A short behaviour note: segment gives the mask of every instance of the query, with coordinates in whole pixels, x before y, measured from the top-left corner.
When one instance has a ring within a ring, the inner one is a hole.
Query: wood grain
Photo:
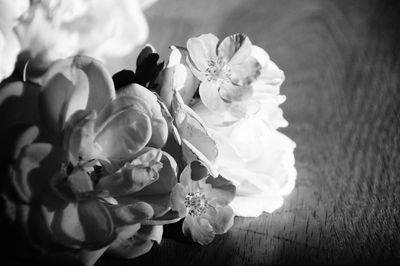
[[[211,31],[221,37],[237,32],[244,32],[249,35],[252,41],[268,51],[273,59],[286,73],[286,80],[282,87],[282,92],[288,99],[282,106],[290,126],[282,131],[298,142],[295,153],[298,178],[294,192],[285,199],[284,206],[272,214],[265,214],[255,219],[236,218],[234,227],[228,234],[218,237],[211,245],[203,247],[185,242],[179,237],[179,225],[167,228],[163,242],[146,255],[130,262],[118,261],[119,265],[239,265],[290,265],[294,264],[343,265],[365,264],[378,265],[400,264],[400,61],[400,42],[399,4],[395,1],[290,0],[278,1],[249,0],[244,1],[182,1],[161,1],[147,12],[151,28],[150,40],[165,58],[168,53],[167,46],[171,44],[185,44],[187,38]],[[105,256],[97,265],[108,265],[116,261]]]

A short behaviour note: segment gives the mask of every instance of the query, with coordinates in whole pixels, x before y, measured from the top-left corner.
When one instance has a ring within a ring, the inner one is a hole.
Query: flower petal
[[[203,179],[209,176],[209,173],[207,167],[206,167],[199,161],[193,161],[190,163],[191,173],[191,179],[195,181],[198,181]]]
[[[95,138],[95,133],[94,129],[97,116],[96,111],[85,111],[81,110],[75,112],[70,118],[65,125],[64,136],[63,144],[65,149],[69,154],[69,161],[74,165],[78,164],[80,160],[81,161],[89,161],[95,158],[100,159],[101,147],[94,142]]]
[[[198,243],[202,245],[206,245],[210,243],[211,243],[215,236],[215,232],[213,228],[207,219],[201,217],[193,217],[189,215],[187,215],[182,225],[182,230],[185,236],[186,236],[192,239],[193,241]]]
[[[214,112],[223,112],[229,107],[229,103],[225,102],[221,97],[219,90],[220,84],[216,82],[202,82],[201,84],[200,82],[199,92],[201,100],[205,106],[209,109]]]
[[[140,191],[134,195],[151,195],[162,194],[171,192],[172,188],[176,185],[177,181],[177,165],[173,157],[168,154],[164,152],[162,157],[161,162],[163,166],[159,172],[159,179],[155,182],[147,186]]]
[[[249,85],[259,77],[261,72],[261,66],[255,58],[249,57],[248,59],[242,62],[235,64],[230,64],[230,75],[231,73],[230,79],[232,83],[238,86],[247,86]]]
[[[187,42],[187,47],[191,59],[194,63],[196,68],[201,71],[205,71],[208,66],[208,60],[216,58],[216,51],[218,42],[218,38],[212,34],[203,34],[198,37],[194,38],[190,38]]]
[[[187,193],[192,192],[199,190],[199,186],[198,181],[196,181],[192,180],[191,175],[192,170],[191,169],[191,164],[188,164],[183,170],[181,173],[179,181],[187,192]]]
[[[103,155],[112,160],[125,160],[131,157],[141,150],[142,150],[151,138],[152,132],[151,120],[148,115],[135,108],[127,108],[115,113],[104,122],[96,137],[95,142],[101,146]],[[116,104],[119,102],[117,98]]]
[[[153,217],[155,218],[160,217],[167,213],[171,208],[170,197],[170,193],[166,193],[164,194],[159,194],[151,196],[139,196],[138,195],[137,200],[143,201],[151,205],[154,211],[154,213]]]
[[[93,190],[93,183],[90,177],[87,172],[86,172],[82,169],[75,169],[67,178],[67,182],[69,186],[75,194],[89,192]]]
[[[217,205],[215,209],[216,212],[212,215],[208,215],[208,220],[213,228],[216,234],[223,234],[227,232],[233,225],[234,221],[234,213],[231,207],[229,206],[219,206]]]
[[[95,250],[91,250],[83,249],[79,250],[78,254],[77,255],[79,261],[85,266],[93,266],[97,261],[104,253],[108,248],[108,246],[105,246],[105,247]]]
[[[179,214],[179,212],[173,210],[169,210],[169,211],[161,216],[154,218],[152,218],[148,220],[145,220],[141,223],[144,225],[164,225],[168,224],[175,223],[181,219],[182,219],[184,215]]]
[[[256,217],[260,215],[264,212],[268,212],[270,213],[279,208],[283,205],[283,200],[282,196],[275,193],[264,193],[260,194],[256,194],[249,196],[236,196],[234,200],[230,204],[236,216],[251,217]]]
[[[82,201],[78,203],[78,209],[79,219],[83,226],[85,236],[85,240],[84,245],[95,249],[102,247],[108,244],[115,239],[116,236],[113,230],[113,223],[110,215],[106,208],[100,203],[96,200],[90,200],[86,201]]]
[[[115,256],[127,259],[135,258],[144,254],[148,252],[152,247],[154,242],[160,243],[161,238],[163,230],[161,226],[143,226],[134,234],[128,238],[120,238],[111,245],[108,251],[111,254]]]
[[[45,76],[40,99],[42,109],[41,113],[44,117],[47,125],[53,130],[61,130],[64,126],[65,121],[77,110],[93,110],[100,111],[105,104],[115,97],[115,92],[113,86],[112,79],[103,65],[99,62],[89,57],[83,56],[76,56],[67,59],[58,61],[50,67]]]
[[[51,226],[54,238],[60,243],[69,247],[89,247],[95,249],[97,249],[105,246],[115,239],[116,236],[113,231],[113,223],[110,215],[105,207],[96,200],[90,200],[88,201],[82,201],[78,203],[69,203],[64,209],[58,210],[55,213],[54,219]]]
[[[220,86],[219,93],[220,97],[226,101],[233,102],[241,101],[249,99],[252,95],[253,91],[252,86],[240,86],[230,83],[224,83]]]
[[[252,49],[252,45],[250,39],[246,35],[242,33],[231,35],[227,37],[219,44],[218,49],[218,57],[223,58],[225,62],[229,62],[229,64],[238,64],[245,61],[251,54]]]
[[[111,196],[121,196],[133,193],[139,191],[150,184],[154,182],[158,179],[158,171],[150,167],[136,166],[128,164],[116,172],[108,176],[101,178],[97,184],[95,189],[105,190],[109,192]]]
[[[52,149],[52,145],[45,143],[35,143],[28,145],[24,146],[21,150],[19,156],[17,160],[12,168],[11,177],[11,182],[14,188],[18,193],[22,200],[29,202],[36,192],[37,193],[45,187],[45,182],[50,176],[46,177],[41,176],[41,174],[51,174],[52,168],[46,169],[47,165],[43,166],[45,158],[51,154]],[[35,187],[37,188],[35,192]],[[35,184],[34,186],[31,184]]]
[[[226,179],[221,176],[219,176],[216,178],[210,177],[206,179],[206,184],[210,184],[212,188],[208,192],[206,196],[209,199],[213,202],[218,204],[224,206],[228,204],[234,199],[236,192],[236,188],[231,181],[230,181]]]
[[[215,142],[209,135],[203,123],[197,114],[185,104],[179,94],[175,91],[172,103],[172,113],[174,118],[183,143],[184,143],[183,148],[187,147],[183,151],[184,159],[188,163],[201,157],[200,159],[204,161],[205,165],[210,168],[210,172],[214,175],[217,174],[213,170],[213,165],[216,161],[218,155],[218,151],[216,147]]]
[[[108,206],[108,210],[109,210],[114,222],[116,226],[121,226],[135,224],[140,222],[153,216],[154,212],[151,206],[144,202],[137,202],[132,204],[126,205],[114,205]]]
[[[148,146],[159,148],[163,146],[166,142],[168,135],[168,126],[166,121],[162,113],[160,105],[156,96],[146,88],[138,84],[132,84],[122,88],[118,92],[118,96],[124,96],[137,97],[143,100],[143,103],[149,110],[148,114],[151,120],[152,130],[152,135]]]
[[[179,214],[182,218],[186,213],[186,207],[184,203],[185,197],[186,196],[188,192],[185,188],[181,183],[177,183],[172,190],[171,195],[171,200],[170,198],[171,204],[171,208],[179,213]]]
[[[137,202],[144,202],[150,205],[154,211],[153,218],[160,217],[167,213],[171,208],[170,197],[170,193],[166,193],[164,194],[150,195],[136,196],[136,194],[133,194],[117,198],[119,204],[124,205],[133,204]]]

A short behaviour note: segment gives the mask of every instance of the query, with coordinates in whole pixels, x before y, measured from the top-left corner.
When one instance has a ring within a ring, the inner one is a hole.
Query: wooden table
[[[180,225],[166,227],[162,243],[140,258],[129,261],[122,261],[104,257],[95,265],[185,265],[296,265],[300,264],[331,265],[367,264],[376,265],[400,264],[400,39],[400,14],[399,1],[301,0],[268,1],[262,0],[190,0],[161,0],[147,11],[151,32],[150,41],[166,59],[169,44],[184,45],[188,38],[209,32],[215,33],[221,38],[236,32],[245,32],[253,42],[267,50],[275,62],[285,71],[286,79],[281,90],[288,100],[281,106],[291,126],[282,130],[298,144],[295,152],[298,177],[294,191],[285,200],[284,206],[271,214],[264,214],[257,218],[235,218],[235,225],[227,234],[217,237],[211,245],[203,246],[187,242],[180,238]]]

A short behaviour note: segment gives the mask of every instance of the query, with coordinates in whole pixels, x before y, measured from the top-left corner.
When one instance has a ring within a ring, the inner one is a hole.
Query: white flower
[[[296,143],[275,129],[288,125],[279,106],[286,98],[280,94],[280,86],[284,79],[284,73],[270,59],[268,54],[261,48],[251,44],[247,37],[243,35],[233,35],[219,43],[215,36],[209,34],[188,40],[188,48],[190,57],[188,62],[194,75],[202,82],[199,89],[201,100],[194,104],[192,108],[204,122],[211,136],[215,140],[219,153],[217,162],[219,174],[232,181],[237,188],[237,194],[231,205],[236,215],[245,216],[259,216],[263,211],[271,212],[283,205],[283,195],[290,193],[294,186],[296,177],[293,151]],[[214,65],[215,49],[217,53],[216,62],[221,62],[216,71],[211,71],[211,67],[205,64]],[[224,50],[228,47],[233,55],[231,61],[224,59]]]
[[[231,205],[236,215],[243,216],[259,216],[263,211],[271,212],[278,208],[283,204],[283,200],[282,196],[290,193],[294,187],[296,176],[296,170],[294,167],[294,158],[293,151],[295,147],[295,143],[286,136],[267,125],[262,119],[255,117],[244,119],[232,124],[221,126],[210,123],[211,119],[215,121],[216,117],[201,103],[197,103],[193,108],[206,124],[211,137],[216,141],[219,152],[218,161],[218,170],[222,176],[232,181],[237,188],[237,194]]]
[[[17,22],[20,15],[28,8],[29,4],[28,0],[15,1],[9,0],[0,0],[0,81],[5,78],[9,76],[13,71],[17,56],[20,51],[21,46],[16,35],[13,29]]]
[[[101,59],[105,57],[116,57],[125,55],[133,50],[136,46],[141,45],[148,37],[148,25],[141,8],[150,6],[151,1],[129,0],[114,1],[110,0],[70,0],[66,1],[56,0],[41,0],[32,2],[30,9],[16,29],[22,45],[22,50],[26,50],[28,59],[42,67],[47,67],[48,64],[57,59],[66,57],[80,53]]]

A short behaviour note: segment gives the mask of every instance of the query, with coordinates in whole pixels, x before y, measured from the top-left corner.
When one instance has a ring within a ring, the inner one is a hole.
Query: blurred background
[[[157,264],[160,259],[168,265],[217,265],[290,265],[294,264],[337,265],[396,265],[400,264],[400,155],[400,38],[400,1],[356,0],[245,0],[189,0],[160,0],[145,12],[150,26],[150,42],[160,53],[165,60],[169,54],[168,45],[185,45],[188,38],[209,32],[216,34],[221,39],[230,34],[238,32],[245,32],[254,43],[265,49],[276,64],[285,72],[286,78],[280,92],[287,96],[287,101],[281,106],[290,125],[282,131],[298,144],[295,152],[298,177],[295,190],[285,200],[284,206],[272,214],[265,214],[256,219],[236,218],[234,227],[229,233],[216,239],[211,245],[204,247],[182,242],[173,237],[180,229],[166,229],[166,239],[143,257],[134,261],[139,264]],[[134,66],[135,54],[124,59],[124,64]]]

